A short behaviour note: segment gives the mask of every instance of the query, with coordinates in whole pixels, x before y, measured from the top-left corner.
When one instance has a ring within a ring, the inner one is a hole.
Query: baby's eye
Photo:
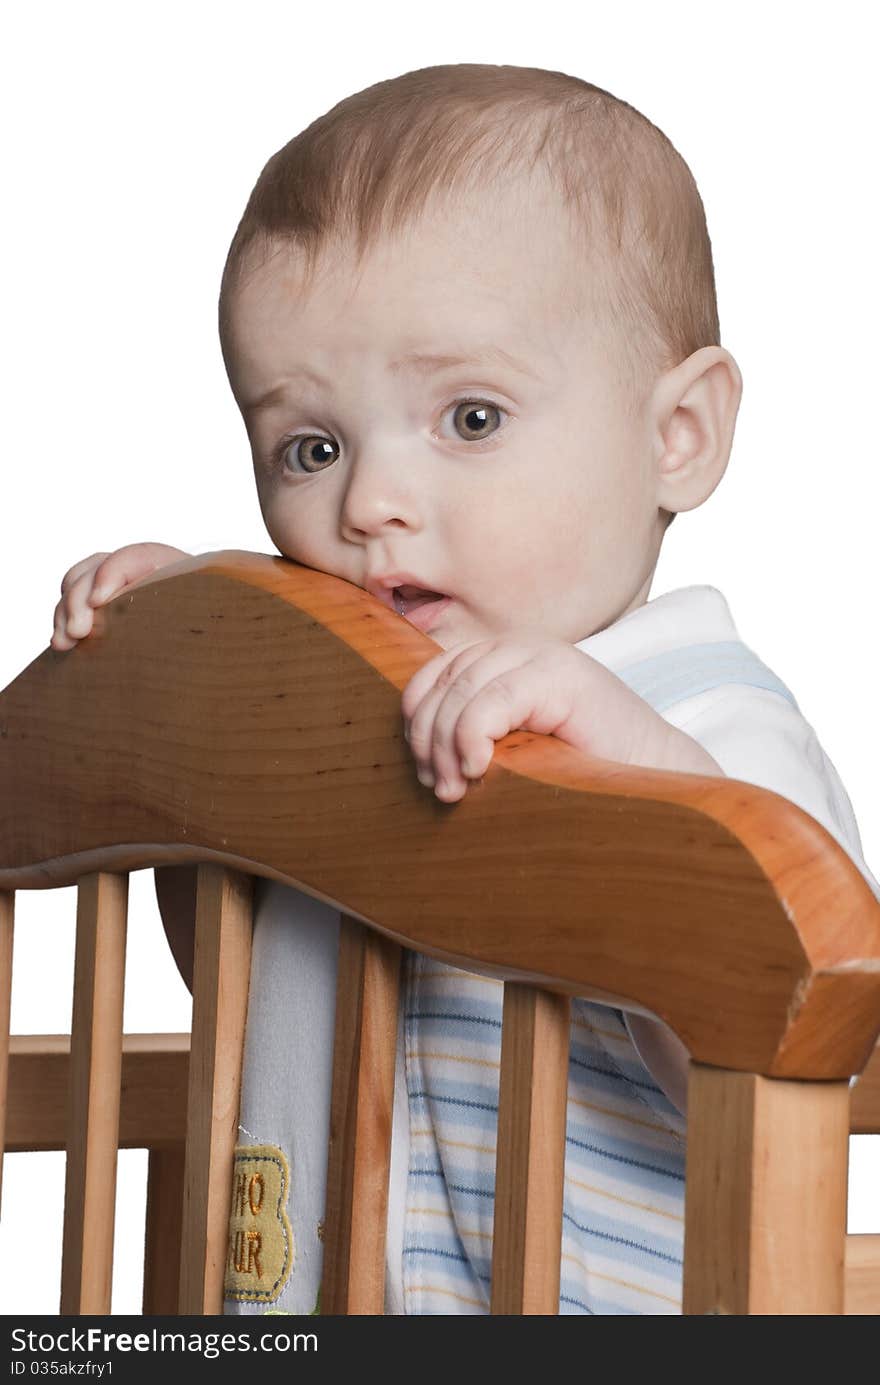
[[[459,401],[453,406],[452,419],[453,426],[460,437],[466,441],[477,442],[490,437],[500,429],[500,417],[504,410],[487,400],[472,399]]]
[[[328,468],[339,457],[339,446],[334,440],[316,434],[300,434],[282,438],[276,450],[274,460],[295,473],[315,474]],[[452,411],[452,421],[459,438],[477,444],[490,437],[501,428],[501,415],[507,412],[486,399],[468,399],[455,402],[445,413]]]
[[[339,453],[338,445],[329,439],[316,435],[301,434],[295,437],[283,439],[278,448],[278,460],[294,471],[302,470],[307,473],[315,473],[325,469],[335,460]]]

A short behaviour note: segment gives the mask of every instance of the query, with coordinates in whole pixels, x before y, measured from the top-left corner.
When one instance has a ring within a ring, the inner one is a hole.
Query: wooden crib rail
[[[870,1100],[851,1106],[848,1077],[863,1067],[880,1024],[880,908],[859,872],[820,825],[778,796],[732,780],[628,768],[581,755],[553,739],[516,732],[500,743],[484,782],[457,805],[443,805],[418,785],[402,734],[399,692],[436,645],[360,589],[276,558],[228,552],[185,561],[123,594],[97,616],[93,635],[69,655],[45,651],[0,697],[0,1022],[8,1010],[14,889],[78,883],[75,1007],[67,1070],[67,1151],[62,1312],[109,1312],[116,1142],[130,1133],[125,1087],[133,1055],[120,1029],[128,869],[198,861],[193,1025],[186,1106],[186,1149],[158,1146],[159,1125],[152,1121],[145,1310],[219,1313],[226,1269],[249,1263],[228,1220],[249,968],[253,876],[278,878],[337,905],[342,914],[321,1311],[381,1313],[400,945],[505,977],[492,1270],[492,1312],[553,1313],[559,1300],[569,994],[655,1011],[690,1048],[684,1312],[801,1313],[868,1311],[880,1288],[876,1237],[845,1238],[846,1143],[851,1121],[871,1123]],[[168,1225],[180,1243],[179,1298],[162,1269]],[[166,1053],[150,1081],[168,1081]]]
[[[70,654],[46,650],[0,696],[0,890],[68,884],[93,871],[206,860],[295,884],[406,945],[460,965],[655,1013],[675,1030],[699,1063],[779,1077],[842,1079],[862,1069],[880,1027],[880,907],[859,872],[820,824],[779,796],[738,781],[626,767],[585,756],[551,737],[515,732],[499,743],[485,780],[456,805],[443,805],[418,784],[402,733],[399,692],[436,645],[368,594],[346,582],[280,559],[238,551],[185,560],[120,595],[96,616],[94,633]]]

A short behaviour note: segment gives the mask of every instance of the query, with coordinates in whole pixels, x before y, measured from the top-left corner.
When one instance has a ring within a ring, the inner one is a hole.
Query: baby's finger
[[[448,676],[445,672],[454,661],[470,651],[481,652],[491,646],[491,641],[462,642],[434,656],[418,669],[402,692],[401,709],[405,721],[409,722],[426,694],[436,683],[441,674]]]
[[[495,743],[512,731],[519,729],[536,729],[536,723],[543,723],[545,707],[552,694],[535,666],[527,664],[491,679],[464,707],[452,728],[452,756],[466,778],[475,778],[483,774],[493,758]],[[445,736],[445,730],[435,734]]]
[[[97,552],[75,564],[67,571],[61,581],[61,593],[64,594],[85,572],[92,571],[105,559],[109,556],[109,552]]]
[[[492,759],[495,741],[519,726],[530,714],[535,698],[541,695],[540,679],[526,675],[531,653],[507,643],[492,650],[447,686],[433,712],[431,753],[439,796],[445,796],[444,787],[457,791],[465,787],[465,780],[480,778]]]
[[[125,589],[128,585],[148,576],[155,571],[160,564],[150,556],[147,545],[137,543],[109,553],[94,571],[93,584],[89,599],[92,606],[104,604]]]
[[[421,669],[404,691],[402,705],[406,722],[406,737],[415,760],[420,781],[429,787],[435,781],[432,763],[433,739],[433,720],[436,709],[450,683],[481,658],[486,645],[481,643],[457,647],[429,661],[433,668],[433,676],[428,683],[422,676],[427,665]],[[419,682],[424,690],[418,703],[414,701],[413,688],[418,690]],[[408,721],[406,713],[407,706],[410,710]]]
[[[89,569],[69,586],[55,610],[54,621],[56,633],[65,638],[71,638],[75,641],[84,637],[92,630],[93,610],[88,601],[92,586],[93,574]]]
[[[65,652],[75,646],[77,640],[67,635],[64,619],[59,616],[56,606],[52,635],[50,639],[50,647],[59,651]]]
[[[91,610],[83,620],[81,609],[71,611],[67,605],[71,591],[75,590],[76,583],[73,588],[69,588],[67,594],[56,606],[53,613],[53,632],[50,642],[51,647],[62,650],[73,648],[79,638],[88,633],[91,628]],[[71,629],[71,619],[74,623]]]

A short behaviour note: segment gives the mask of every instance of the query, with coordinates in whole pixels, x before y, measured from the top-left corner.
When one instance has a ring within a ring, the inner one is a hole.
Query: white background
[[[716,265],[723,342],[739,361],[746,383],[731,465],[721,486],[701,510],[679,517],[667,540],[651,595],[690,583],[710,583],[725,592],[741,636],[791,688],[850,792],[869,865],[880,871],[876,666],[880,465],[877,436],[878,202],[873,6],[853,1],[714,6],[677,0],[643,3],[444,4],[443,9],[368,5],[154,3],[149,6],[32,4],[7,16],[0,81],[4,171],[0,542],[0,688],[47,646],[61,575],[74,561],[96,550],[154,538],[197,552],[226,547],[273,551],[261,525],[243,427],[228,390],[216,337],[216,297],[225,253],[251,187],[269,155],[344,95],[406,70],[443,62],[494,62],[562,69],[603,86],[636,106],[663,129],[690,164],[706,206]],[[63,1156],[8,1157],[0,1248],[0,1309],[6,1313],[56,1310]],[[68,1028],[74,893],[65,891],[18,894],[13,1032],[56,1032]],[[189,999],[164,951],[149,872],[132,877],[126,1029],[187,1029]],[[138,1311],[144,1157],[122,1156],[114,1312]],[[854,1141],[851,1230],[880,1230],[879,1157],[872,1137]]]

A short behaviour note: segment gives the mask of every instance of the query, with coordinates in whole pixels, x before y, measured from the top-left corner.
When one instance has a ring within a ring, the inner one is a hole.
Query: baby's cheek
[[[314,535],[316,531],[313,526],[311,534],[303,513],[292,513],[293,507],[285,501],[285,497],[270,492],[265,498],[261,496],[261,509],[268,534],[282,555],[292,560],[320,570],[327,570],[324,559],[327,555],[320,553],[321,545],[315,542]]]
[[[294,558],[296,553],[296,540],[294,528],[281,506],[269,496],[260,493],[258,488],[262,515],[267,532],[273,543],[284,556]]]

